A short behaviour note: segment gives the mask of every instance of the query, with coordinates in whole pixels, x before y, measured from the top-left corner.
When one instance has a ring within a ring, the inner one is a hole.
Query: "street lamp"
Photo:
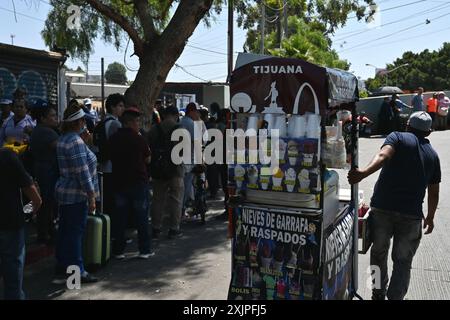
[[[366,66],[370,66],[375,68],[376,70],[376,76],[379,72],[381,75],[381,71],[383,71],[382,74],[383,75],[386,77],[386,87],[388,83],[388,74],[391,73],[396,70],[406,66],[409,66],[409,63],[405,63],[405,64],[399,66],[391,70],[387,70],[382,68],[378,68],[378,67],[371,64],[366,64]]]

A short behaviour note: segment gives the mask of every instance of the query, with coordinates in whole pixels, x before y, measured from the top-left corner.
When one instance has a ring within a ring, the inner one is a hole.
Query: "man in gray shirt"
[[[418,90],[417,94],[413,97],[411,104],[413,107],[413,112],[424,111],[426,111],[425,106],[423,99],[423,93],[424,89],[421,87],[419,87]]]

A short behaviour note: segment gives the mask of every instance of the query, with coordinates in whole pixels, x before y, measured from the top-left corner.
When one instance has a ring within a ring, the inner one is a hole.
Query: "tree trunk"
[[[186,45],[187,41],[194,31],[198,24],[211,7],[213,0],[186,0],[180,2],[180,6],[171,21],[162,35],[156,38],[152,39],[151,43],[143,46],[143,52],[140,56],[140,66],[134,82],[127,90],[125,94],[127,105],[132,105],[137,107],[143,112],[142,123],[144,129],[148,130],[150,126],[152,117],[153,106],[161,91],[165,83],[168,74],[182,53]]]

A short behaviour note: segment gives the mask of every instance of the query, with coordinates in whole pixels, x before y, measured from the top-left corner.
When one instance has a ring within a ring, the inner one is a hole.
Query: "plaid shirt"
[[[56,198],[59,204],[63,205],[79,203],[87,200],[87,194],[94,192],[97,198],[99,194],[97,171],[97,160],[95,155],[85,144],[78,134],[74,133],[68,133],[60,137],[57,144],[57,156],[60,174],[59,178],[56,185]]]

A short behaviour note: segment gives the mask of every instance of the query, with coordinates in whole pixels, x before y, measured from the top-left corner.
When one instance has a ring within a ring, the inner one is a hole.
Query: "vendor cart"
[[[353,185],[346,197],[340,188],[339,175],[331,168],[348,169],[357,166],[358,139],[355,103],[358,99],[358,80],[354,75],[340,70],[325,68],[301,60],[248,54],[240,54],[230,79],[231,107],[232,114],[229,126],[233,139],[237,139],[239,128],[246,132],[245,143],[227,149],[229,169],[229,189],[231,196],[229,201],[230,235],[232,239],[232,273],[228,296],[229,300],[313,300],[352,299],[357,295],[358,283],[358,187]],[[339,117],[344,113],[339,110],[348,110],[353,114],[351,130],[346,135]],[[255,162],[254,139],[255,131],[258,150],[258,158]]]

